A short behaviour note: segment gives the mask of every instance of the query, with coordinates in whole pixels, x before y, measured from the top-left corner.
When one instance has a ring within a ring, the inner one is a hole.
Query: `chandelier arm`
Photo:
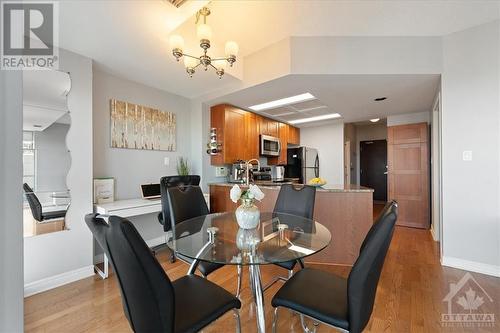
[[[192,68],[195,69],[202,64],[201,63],[200,61],[195,67]]]
[[[208,65],[210,66],[217,71],[218,69],[211,63]]]
[[[223,60],[226,61],[230,58],[214,58],[210,60],[215,61]]]
[[[198,57],[187,54],[184,54],[182,55],[188,57],[193,58],[198,60],[202,60]]]

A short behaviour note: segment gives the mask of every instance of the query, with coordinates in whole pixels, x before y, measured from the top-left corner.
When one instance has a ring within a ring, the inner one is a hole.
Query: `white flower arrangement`
[[[240,200],[244,200],[248,199],[252,200],[254,199],[260,201],[265,197],[265,195],[260,189],[257,185],[254,185],[250,184],[248,189],[242,191],[240,187],[236,184],[231,188],[230,193],[230,197],[233,202],[236,203]]]

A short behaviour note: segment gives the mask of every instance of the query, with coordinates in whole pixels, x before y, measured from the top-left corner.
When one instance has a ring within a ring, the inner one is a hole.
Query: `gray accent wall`
[[[116,77],[93,66],[93,142],[94,154],[93,162],[94,177],[113,177],[115,181],[115,200],[137,198],[141,197],[140,185],[147,183],[158,183],[162,176],[177,175],[176,166],[179,157],[187,157],[191,162],[191,123],[190,119],[191,107],[190,100],[183,97],[134,82]],[[111,148],[110,139],[110,99],[116,99],[175,113],[177,121],[177,148],[175,152]],[[149,214],[130,218],[142,236],[147,241],[165,236],[162,227],[157,220],[157,214]],[[164,158],[170,159],[169,167],[164,164]],[[192,126],[200,126],[199,123]]]
[[[37,153],[36,158],[36,191],[62,191],[67,190],[66,179],[71,163],[70,154],[66,145],[66,138],[70,125],[55,123],[43,131],[34,132],[35,140],[35,145]]]

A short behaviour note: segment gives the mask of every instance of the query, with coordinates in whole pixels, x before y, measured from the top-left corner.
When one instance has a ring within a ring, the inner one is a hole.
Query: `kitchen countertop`
[[[346,184],[342,185],[332,184],[327,184],[322,187],[317,188],[317,191],[322,192],[373,192],[374,190],[366,187],[353,184]],[[260,187],[268,189],[275,189],[279,188],[282,184],[292,184],[289,182],[276,183],[266,182],[257,183],[254,184]],[[213,183],[209,183],[208,185],[217,186],[221,186],[232,187],[236,183],[220,182]],[[241,187],[246,187],[246,184],[237,184]]]

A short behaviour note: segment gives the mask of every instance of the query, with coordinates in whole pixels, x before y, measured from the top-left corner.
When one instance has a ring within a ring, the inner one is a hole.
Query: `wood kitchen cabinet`
[[[287,143],[290,144],[299,145],[300,143],[300,129],[289,125],[288,128],[288,139]]]
[[[287,144],[299,144],[300,140],[300,134],[299,129],[284,123],[279,122],[248,111],[243,110],[228,104],[222,104],[211,107],[211,128],[217,128],[217,141],[220,145],[221,152],[216,155],[211,155],[211,165],[218,165],[231,164],[238,160],[260,159],[260,139],[259,135],[267,135],[279,138],[281,146],[281,152],[279,157],[272,157],[268,158],[268,165],[285,165],[287,162]]]
[[[247,132],[247,126],[249,125],[248,114],[249,112],[224,104],[211,107],[211,127],[217,129],[217,140],[220,145],[221,143],[221,151],[219,154],[211,156],[211,165],[217,165],[230,164],[240,159],[246,159],[248,154],[247,149],[247,141],[248,137]]]
[[[259,159],[259,148],[260,140],[259,136],[260,122],[261,117],[251,112],[246,112],[245,118],[246,144],[245,148],[246,148],[245,156],[244,160],[255,159]]]
[[[259,132],[260,130],[260,134],[265,135],[273,136],[274,137],[278,137],[279,133],[279,125],[280,123],[274,120],[268,118],[262,117],[260,117],[260,122],[259,120],[260,127]]]

